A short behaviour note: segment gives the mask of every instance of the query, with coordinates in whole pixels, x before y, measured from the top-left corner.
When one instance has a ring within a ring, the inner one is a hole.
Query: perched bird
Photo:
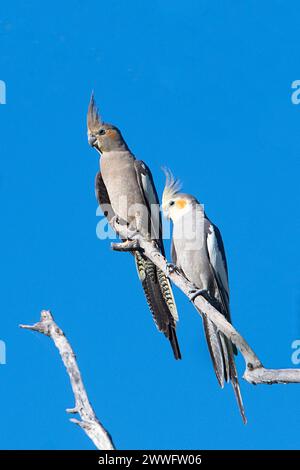
[[[102,122],[92,94],[89,106],[87,118],[88,136],[88,143],[100,153],[100,171],[96,176],[96,197],[109,222],[116,218],[119,223],[126,224],[132,230],[138,231],[144,238],[153,242],[164,255],[159,201],[151,173],[145,163],[136,159],[129,149],[118,127]],[[181,359],[181,355],[176,334],[176,322],[178,318],[177,310],[170,283],[166,275],[149,260],[138,251],[133,251],[138,274],[142,284],[147,301],[157,327],[169,340],[176,359]],[[123,249],[130,251],[134,246],[134,240],[123,240]]]
[[[180,192],[180,183],[176,181],[171,173],[166,170],[166,182],[162,199],[162,208],[166,217],[173,221],[173,229],[171,253],[173,263],[197,289],[194,294],[193,299],[198,295],[202,295],[221,313],[231,322],[229,303],[228,270],[222,238],[219,230],[207,217],[202,206],[195,197]],[[240,390],[234,356],[237,352],[235,347],[215,326],[204,314],[203,319],[205,333],[209,350],[218,382],[223,389],[225,381],[231,381],[243,421],[247,423]]]

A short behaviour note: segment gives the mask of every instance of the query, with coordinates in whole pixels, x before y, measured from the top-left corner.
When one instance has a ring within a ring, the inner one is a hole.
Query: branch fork
[[[114,450],[115,448],[110,435],[98,419],[90,403],[84,386],[79,368],[77,364],[75,353],[61,328],[56,324],[50,311],[42,310],[40,321],[32,325],[20,325],[21,328],[38,332],[44,334],[52,339],[60,354],[70,379],[71,385],[75,399],[75,406],[65,411],[70,414],[78,414],[82,420],[72,418],[69,420],[82,428],[95,445],[97,449],[108,450]]]

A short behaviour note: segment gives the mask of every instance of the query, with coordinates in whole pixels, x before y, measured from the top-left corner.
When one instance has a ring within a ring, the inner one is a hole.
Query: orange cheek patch
[[[111,139],[115,139],[117,134],[115,130],[114,129],[110,129],[106,131],[106,133]]]
[[[175,204],[178,209],[183,209],[186,205],[187,204],[185,200],[184,199],[180,199],[178,200],[177,200]]]

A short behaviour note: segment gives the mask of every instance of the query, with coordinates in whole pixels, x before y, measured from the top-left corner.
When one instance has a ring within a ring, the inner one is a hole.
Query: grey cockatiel
[[[164,250],[161,229],[161,221],[158,198],[150,170],[142,161],[138,161],[130,151],[118,128],[112,125],[103,123],[101,119],[92,96],[89,107],[87,120],[89,144],[101,154],[100,163],[100,170],[96,177],[96,195],[99,203],[109,221],[116,217],[120,223],[125,223],[133,230],[138,230],[142,236],[153,241],[163,254]],[[139,252],[135,250],[134,255],[137,269],[146,297],[149,306],[158,329],[169,339],[176,359],[180,359],[181,355],[176,334],[176,323],[178,315],[171,287],[169,281],[163,272]],[[129,249],[133,246],[132,241],[127,240],[122,244]]]
[[[223,243],[219,230],[207,217],[202,206],[193,196],[179,192],[181,186],[174,178],[170,172],[166,171],[167,178],[162,200],[162,206],[165,216],[173,221],[172,254],[173,263],[180,269],[188,280],[195,285],[198,290],[194,296],[201,294],[209,301],[230,321],[228,276],[227,265]],[[204,316],[204,328],[209,350],[219,384],[223,388],[225,381],[231,380],[244,423],[246,423],[246,419],[242,400],[234,358],[235,348],[232,344],[214,325],[211,321]]]

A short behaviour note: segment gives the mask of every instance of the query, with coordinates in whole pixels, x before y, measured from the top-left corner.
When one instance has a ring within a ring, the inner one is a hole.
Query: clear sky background
[[[205,205],[207,213],[222,231],[230,270],[232,318],[267,367],[293,367],[291,342],[300,338],[299,248],[299,137],[300,107],[291,103],[291,83],[300,78],[299,42],[300,8],[299,1],[259,0],[191,0],[57,1],[47,2],[2,0],[0,16],[0,78],[7,84],[7,104],[0,106],[1,134],[0,201],[1,207],[1,241],[0,338],[7,344],[7,364],[0,366],[1,396],[0,447],[22,449],[89,449],[94,447],[81,430],[70,423],[64,409],[74,405],[67,375],[52,341],[41,335],[20,330],[17,324],[37,322],[41,308],[50,308],[73,345],[92,404],[120,449],[284,449],[299,448],[300,385],[252,386],[240,380],[249,424],[243,427],[230,385],[220,390],[210,362],[199,316],[183,295],[175,289],[180,318],[178,330],[183,360],[176,363],[167,340],[156,330],[146,304],[130,255],[112,252],[109,241],[98,241],[94,177],[98,167],[98,156],[86,143],[86,111],[93,88],[104,119],[119,126],[133,152],[150,166],[160,195],[165,181],[159,166],[167,164],[182,181],[186,192],[192,193]],[[239,356],[238,367],[241,376],[245,365]]]

